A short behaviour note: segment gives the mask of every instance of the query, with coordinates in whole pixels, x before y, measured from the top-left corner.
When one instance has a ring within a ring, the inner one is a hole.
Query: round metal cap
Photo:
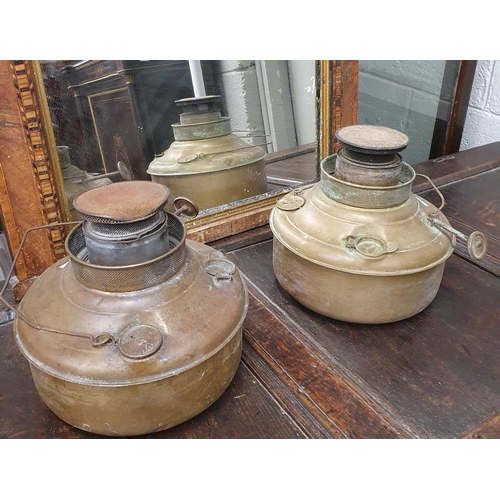
[[[194,112],[197,113],[209,111],[214,110],[218,110],[220,105],[221,95],[207,95],[209,96],[192,97],[180,99],[175,101],[175,104],[179,107],[181,107],[183,113],[190,113]]]
[[[131,181],[132,179],[132,171],[130,167],[124,162],[120,160],[119,162],[118,160],[117,167],[119,172],[122,178],[127,181]]]
[[[352,126],[344,127],[337,130],[335,135],[339,143],[347,149],[357,152],[368,154],[384,155],[397,153],[403,150],[407,147],[409,140],[408,136],[396,130],[386,127],[374,125],[354,125]]]
[[[188,218],[193,218],[197,216],[199,212],[198,208],[192,201],[187,198],[183,197],[178,197],[173,200],[173,205],[176,211],[174,215],[182,216]]]
[[[118,344],[120,352],[126,357],[134,359],[143,359],[155,353],[160,347],[162,345],[163,337],[160,331],[155,327],[148,325],[140,325],[129,328],[119,339]]]
[[[168,188],[161,184],[148,181],[131,181],[110,184],[86,191],[74,200],[74,207],[84,219],[95,222],[112,223],[124,223],[142,220],[148,217],[166,204],[169,194]]]
[[[277,201],[276,206],[278,209],[286,211],[293,211],[297,210],[302,207],[305,203],[305,199],[303,197],[293,194],[285,196]]]
[[[487,251],[487,241],[483,233],[479,231],[475,231],[471,233],[467,241],[468,250],[469,256],[475,260],[479,260],[483,258]]]
[[[218,280],[230,280],[236,271],[236,267],[234,263],[228,260],[224,259],[218,259],[210,261],[205,267],[206,274],[213,276]]]

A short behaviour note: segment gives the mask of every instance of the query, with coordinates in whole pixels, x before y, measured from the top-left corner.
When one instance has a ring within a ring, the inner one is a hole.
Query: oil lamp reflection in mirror
[[[174,198],[181,195],[190,198],[201,210],[226,204],[267,192],[267,179],[265,169],[265,152],[260,146],[250,145],[232,133],[230,118],[221,116],[220,103],[220,96],[211,95],[188,98],[175,101],[181,110],[179,123],[172,125],[175,140],[166,151],[159,155],[151,162],[147,171],[153,181],[168,186]]]

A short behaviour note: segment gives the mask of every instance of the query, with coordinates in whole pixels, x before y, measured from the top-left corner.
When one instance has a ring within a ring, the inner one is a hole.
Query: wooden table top
[[[214,243],[214,247],[224,250],[247,278],[250,295],[249,311],[244,324],[244,341],[242,362],[235,378],[221,398],[201,414],[180,426],[144,438],[431,438],[500,437],[500,177],[500,142],[416,166],[416,170],[433,178],[448,202],[443,211],[453,226],[467,234],[476,229],[485,232],[489,244],[487,256],[480,263],[472,262],[461,244],[447,261],[440,290],[431,305],[413,318],[387,325],[354,325],[323,317],[302,307],[278,285],[272,270],[272,234],[267,226]],[[54,415],[39,398],[32,380],[28,363],[15,346],[11,322],[0,326],[0,438],[97,438],[101,437],[71,427]],[[413,191],[437,204],[435,194],[426,179],[418,178]]]

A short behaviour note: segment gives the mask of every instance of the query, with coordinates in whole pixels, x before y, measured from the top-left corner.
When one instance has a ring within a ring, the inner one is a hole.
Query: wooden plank
[[[288,410],[297,422],[302,422],[305,433],[309,429],[327,431],[332,437],[367,438],[385,438],[408,437],[408,432],[390,419],[382,409],[370,403],[368,399],[355,388],[329,360],[318,352],[314,352],[299,339],[304,336],[297,325],[288,320],[287,316],[267,308],[266,299],[250,284],[250,301],[249,310],[244,324],[246,341],[264,362],[265,371],[259,367],[254,367],[254,372],[259,379],[270,369],[274,375],[274,380],[267,376],[266,386],[270,392],[283,406],[288,405]]]
[[[340,430],[323,414],[317,411],[311,411],[311,402],[304,398],[297,397],[295,388],[286,384],[280,374],[276,374],[272,367],[268,362],[268,357],[264,351],[256,344],[250,340],[252,347],[249,347],[249,339],[252,339],[251,335],[245,329],[245,342],[243,352],[243,359],[254,375],[269,391],[273,398],[277,400],[281,407],[291,416],[293,420],[300,428],[303,434],[309,438],[330,438],[334,437],[339,438],[344,436]]]
[[[467,113],[475,74],[477,65],[477,61],[473,60],[463,60],[461,62],[453,105],[446,136],[446,140],[444,148],[443,155],[447,155],[459,151]]]
[[[491,418],[482,423],[464,436],[464,438],[471,439],[496,439],[500,438],[500,413],[495,415]]]
[[[55,182],[48,155],[34,84],[34,76],[28,61],[0,61],[0,108],[2,112],[2,120],[0,124],[0,165],[2,170],[0,185],[0,199],[8,243],[12,254],[17,251],[21,237],[29,228],[62,221],[57,198]],[[64,254],[64,245],[60,228],[33,233],[28,239],[16,269],[17,276],[21,281],[38,275]]]
[[[247,211],[237,213],[223,218],[223,219],[189,228],[187,232],[188,238],[197,241],[204,243],[214,241],[255,228],[268,224],[270,213],[275,204],[274,198],[260,207]]]
[[[420,174],[424,174],[431,178],[437,186],[441,186],[462,180],[487,171],[500,167],[500,142],[496,142],[487,145],[474,148],[435,159],[423,162],[413,165],[416,172]],[[419,193],[433,188],[427,179],[417,176],[412,189],[414,193]]]
[[[33,157],[27,142],[26,131],[19,107],[17,91],[13,78],[14,68],[10,61],[0,61],[0,88],[2,116],[2,122],[0,126],[0,161],[2,168],[2,203],[6,203],[5,208],[2,204],[2,212],[7,218],[5,222],[7,238],[12,255],[16,252],[23,233],[29,228],[48,223],[39,204],[40,194],[33,176]],[[19,279],[22,280],[40,273],[53,262],[52,250],[46,236],[38,233],[27,243],[23,258],[15,269]]]
[[[13,253],[12,249],[18,249],[20,244],[21,238],[17,229],[16,221],[10,195],[5,178],[4,169],[0,161],[0,202],[2,222],[2,227],[5,232],[11,253],[12,255]],[[25,256],[22,253],[19,257],[16,268],[18,279],[25,280],[28,278],[27,268],[25,260]],[[1,139],[1,131],[0,133],[0,141]]]
[[[314,152],[309,152],[299,156],[292,156],[280,161],[267,164],[266,162],[266,171],[268,179],[272,182],[275,178],[300,182],[313,182],[318,178],[318,174],[316,162],[316,156]]]
[[[262,438],[285,439],[305,438],[305,435],[276,402],[251,372],[246,365],[242,362],[234,379],[223,395],[211,406],[199,415],[181,425],[162,432],[141,436],[141,438],[164,439],[174,438],[213,439],[239,438],[258,439]],[[43,403],[35,389],[27,360],[22,356],[15,343],[11,323],[0,326],[0,383],[2,390],[0,401],[0,438],[7,439],[19,438],[30,439],[57,439],[106,438],[74,428],[62,421]]]
[[[224,252],[228,252],[242,248],[272,239],[272,233],[270,228],[267,224],[258,228],[240,233],[212,242],[210,246]]]
[[[500,368],[498,364],[500,312],[497,305],[500,294],[500,280],[481,269],[454,255],[447,261],[441,287],[435,300],[421,313],[401,322],[383,325],[356,325],[333,320],[312,312],[300,305],[281,288],[274,277],[272,266],[272,241],[267,241],[228,254],[261,295],[267,297],[273,314],[285,315],[290,323],[300,326],[295,333],[301,336],[299,340],[317,355],[330,360],[331,366],[371,401],[410,433],[421,437],[446,438],[460,437],[491,415],[500,411]],[[326,387],[314,397],[318,405],[327,395]],[[277,363],[285,361],[276,354]]]
[[[267,154],[265,161],[266,165],[270,165],[274,163],[280,162],[287,159],[292,158],[308,155],[315,152],[315,143],[310,143],[304,145],[298,146],[281,151],[279,151]]]
[[[442,211],[449,219],[450,223],[454,228],[468,236],[474,231],[480,231],[484,233],[487,239],[488,249],[484,259],[474,263],[500,276],[500,196],[490,195],[492,186],[500,186],[500,166],[499,168],[482,173],[470,178],[465,182],[454,182],[439,189],[447,202]],[[440,198],[433,189],[419,194],[424,198],[437,206],[440,206]],[[457,251],[467,259],[471,261],[467,249],[467,244],[457,239]]]

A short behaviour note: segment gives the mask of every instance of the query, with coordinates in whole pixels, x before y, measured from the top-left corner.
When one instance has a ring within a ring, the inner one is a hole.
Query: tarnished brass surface
[[[54,264],[32,285],[20,305],[20,310],[33,324],[50,327],[55,331],[86,332],[97,336],[104,332],[116,341],[96,348],[88,339],[34,329],[19,318],[15,320],[15,337],[20,350],[30,363],[35,383],[42,399],[61,418],[72,425],[91,432],[109,435],[137,435],[162,430],[182,422],[204,410],[220,396],[232,379],[240,362],[241,342],[241,326],[246,313],[248,301],[246,288],[237,270],[233,268],[229,278],[214,276],[211,269],[216,262],[226,262],[222,254],[200,243],[187,241],[184,263],[178,272],[161,283],[141,290],[119,293],[112,293],[85,286],[75,278],[69,256]],[[143,342],[154,344],[140,351]],[[134,327],[139,339],[131,337]],[[161,343],[155,331],[161,332]]]
[[[338,271],[304,259],[291,251],[275,239],[273,245],[273,265],[275,274],[281,286],[299,302],[308,308],[323,315],[342,321],[364,324],[390,323],[410,317],[418,313],[430,304],[435,297],[439,288],[445,263],[415,273],[403,275],[376,275],[372,276]]]
[[[452,237],[433,225],[427,216],[437,210],[432,204],[412,194],[408,200],[400,206],[386,209],[364,209],[351,207],[330,199],[323,191],[320,185],[316,185],[303,191],[300,196],[306,201],[302,207],[294,211],[288,211],[274,208],[269,221],[275,238],[290,250],[305,259],[325,267],[354,274],[367,275],[401,275],[415,273],[435,266],[446,260],[452,253]],[[398,246],[397,251],[379,258],[368,258],[350,245],[353,237],[370,237],[386,243],[395,242]],[[447,219],[440,213],[440,219],[447,224]],[[293,192],[285,197],[294,197]]]
[[[336,163],[335,174],[338,179],[359,185],[374,186],[396,186],[399,178],[402,158],[398,153],[405,149],[408,143],[408,136],[396,130],[381,126],[380,125],[355,125],[344,127],[336,131],[336,138],[343,147],[338,151],[338,155],[335,159]]]
[[[341,148],[338,152],[336,160],[336,167],[335,172],[337,178],[354,184],[374,186],[391,186],[397,184],[401,168],[401,157],[398,155],[392,155],[394,158],[392,162],[388,162],[384,164],[376,164],[364,163],[352,160],[346,153],[345,148]]]
[[[352,207],[373,209],[378,208],[388,208],[400,205],[408,200],[410,196],[412,184],[416,175],[412,167],[404,162],[401,163],[397,184],[393,185],[379,186],[356,184],[338,178],[336,170],[337,155],[333,155],[326,158],[322,161],[320,166],[321,176],[320,182],[322,189],[330,198],[341,203]]]
[[[174,198],[178,196],[185,196],[191,199],[200,210],[229,203],[267,192],[267,179],[265,171],[265,153],[262,148],[247,143],[231,132],[229,118],[221,117],[220,111],[217,107],[218,96],[208,96],[204,98],[185,99],[177,102],[186,108],[180,116],[180,123],[173,125],[175,140],[167,150],[151,162],[147,171],[151,176],[153,181],[168,186]],[[171,201],[167,206],[167,210],[172,210]],[[202,111],[206,103],[207,110]]]
[[[321,182],[300,192],[289,193],[271,212],[270,225],[274,235],[273,254],[274,271],[281,286],[297,300],[310,309],[332,318],[355,323],[387,323],[407,318],[419,312],[429,305],[438,291],[445,263],[453,251],[456,237],[436,226],[435,220],[448,224],[446,217],[434,206],[407,190],[396,206],[387,192],[398,191],[399,187],[376,187],[356,186],[344,181],[329,182],[335,177],[323,170]],[[334,197],[351,200],[348,190],[362,188],[361,199],[364,208],[336,201]],[[414,171],[406,164],[405,169],[411,171],[409,187],[414,177]],[[303,203],[296,203],[296,197],[303,197]],[[329,157],[329,162],[335,162],[335,157]],[[290,198],[290,203],[285,203],[286,198]],[[290,206],[299,208],[290,211]]]
[[[184,422],[202,412],[221,396],[232,380],[238,367],[241,355],[241,327],[226,344],[214,354],[187,370],[171,376],[139,385],[108,386],[64,381],[45,372],[36,365],[31,364],[31,370],[37,390],[48,407],[63,420],[76,427],[94,433],[113,436],[130,436],[162,431]]]
[[[185,174],[166,176],[157,176],[152,174],[152,179],[156,182],[166,184],[173,194],[178,193],[194,201],[200,210],[226,204],[258,195],[267,192],[267,179],[264,168],[264,160],[227,169],[211,171],[191,175]],[[166,206],[166,210],[173,211],[170,199]]]

